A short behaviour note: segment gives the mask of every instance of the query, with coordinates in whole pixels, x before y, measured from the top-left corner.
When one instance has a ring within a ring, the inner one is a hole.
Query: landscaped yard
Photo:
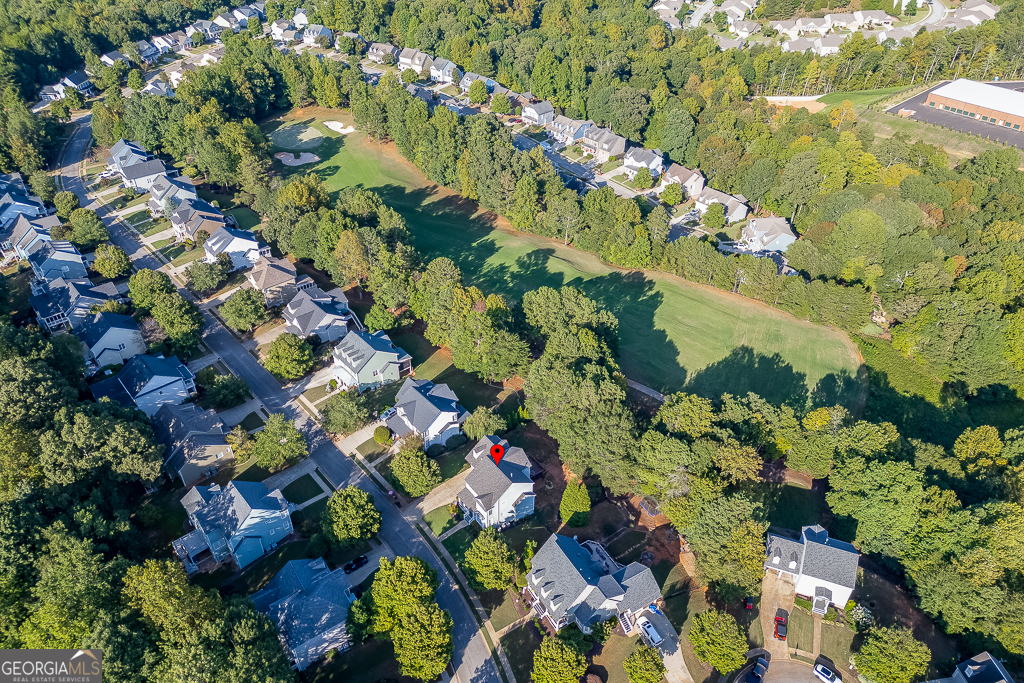
[[[261,220],[258,214],[248,207],[240,207],[224,212],[234,217],[239,227],[244,230],[253,230],[261,224]]]
[[[515,622],[519,617],[514,602],[514,597],[511,589],[486,591],[480,595],[481,601],[488,614],[491,624],[495,631],[499,631]]]
[[[790,614],[787,626],[787,641],[791,648],[812,651],[813,647],[813,633],[814,629],[812,616],[806,612],[800,609],[794,609]]]
[[[447,506],[442,506],[423,514],[423,521],[428,525],[435,536],[439,536],[449,529],[455,526],[458,522],[449,514]]]
[[[363,457],[372,462],[387,452],[389,447],[379,444],[372,437],[359,446],[357,447],[357,451],[364,456]]]
[[[254,411],[245,416],[240,423],[248,432],[263,426],[265,422],[258,413]]]
[[[837,669],[842,670],[846,669],[850,660],[854,641],[857,635],[849,628],[822,623],[821,637],[821,654],[837,665]]]
[[[141,224],[137,227],[144,237],[149,237],[170,228],[170,222],[164,219],[158,219],[146,224]]]
[[[592,663],[587,669],[588,673],[595,673],[608,683],[630,683],[622,665],[623,661],[643,643],[639,635],[630,638],[613,634],[606,643],[602,645],[599,653],[593,656]]]
[[[538,549],[550,537],[551,533],[547,528],[541,516],[536,513],[503,532],[502,533],[513,550],[518,555],[522,555],[526,544],[528,540],[535,540]]]
[[[324,493],[323,489],[318,482],[314,480],[313,476],[309,474],[305,474],[289,484],[282,489],[282,493],[287,501],[297,505]]]
[[[541,640],[535,628],[531,624],[527,624],[510,632],[500,638],[501,644],[508,657],[516,682],[528,683],[531,679],[534,653],[540,648]]]
[[[686,665],[696,683],[704,683],[711,680],[715,675],[712,668],[702,662],[694,653],[687,636],[694,616],[707,610],[710,606],[707,601],[703,590],[695,590],[688,593],[684,593],[665,600],[665,613],[680,636],[680,645]]]
[[[819,97],[817,101],[822,102],[830,106],[839,105],[845,100],[849,100],[856,110],[864,108],[887,99],[907,89],[907,86],[894,86],[886,88],[849,92],[835,92]]]
[[[443,454],[435,459],[440,468],[442,480],[446,481],[457,475],[462,471],[469,468],[469,464],[466,462],[465,457],[475,444],[473,443],[467,443],[462,446],[452,451]]]
[[[859,363],[856,351],[844,334],[797,320],[789,315],[735,295],[695,285],[665,274],[630,273],[601,264],[598,257],[561,245],[560,241],[498,229],[505,226],[452,192],[429,183],[415,167],[400,158],[392,145],[377,145],[358,132],[343,138],[314,122],[326,139],[315,151],[324,160],[316,165],[280,169],[288,176],[316,172],[332,191],[356,185],[376,192],[406,219],[415,245],[426,259],[447,255],[462,269],[465,284],[514,298],[540,286],[575,285],[619,317],[619,362],[627,377],[662,391],[688,390],[715,397],[727,392],[742,396],[751,390],[776,403],[788,400],[801,404],[821,381],[844,387],[821,400],[857,405],[863,386],[855,378]],[[322,118],[350,123],[349,116],[324,110]],[[301,121],[315,121],[314,110],[302,109]],[[467,409],[473,400],[453,387]],[[292,112],[285,120],[300,119]]]
[[[464,559],[465,553],[471,545],[474,539],[474,533],[468,528],[462,528],[441,542],[459,566],[464,565]]]
[[[329,384],[324,384],[312,388],[303,393],[303,397],[311,403],[313,403],[327,396],[329,392]]]
[[[652,572],[656,580],[661,587],[663,597],[671,595],[685,588],[689,582],[689,578],[685,570],[681,564],[677,564],[662,560],[652,567]]]
[[[371,638],[365,643],[356,645],[328,660],[324,660],[313,668],[307,670],[305,679],[311,683],[376,683],[381,680],[396,683],[418,683],[417,679],[401,676],[400,666],[395,657],[393,643],[389,640],[378,640]]]

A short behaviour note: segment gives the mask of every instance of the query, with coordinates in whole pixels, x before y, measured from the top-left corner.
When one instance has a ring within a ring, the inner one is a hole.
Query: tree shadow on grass
[[[806,384],[806,374],[797,371],[777,353],[770,355],[759,354],[750,347],[744,345],[735,349],[723,359],[707,366],[694,374],[686,388],[689,392],[715,399],[725,392],[742,397],[751,392],[776,405],[788,405],[798,412],[803,411],[808,402],[809,390]]]

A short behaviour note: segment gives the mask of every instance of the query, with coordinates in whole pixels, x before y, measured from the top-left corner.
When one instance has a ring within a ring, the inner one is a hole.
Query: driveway
[[[899,110],[904,109],[915,111],[909,118],[945,127],[954,130],[984,137],[996,142],[1004,142],[1024,150],[1024,131],[1017,131],[946,111],[930,107],[926,104],[927,96],[936,89],[950,82],[945,81],[888,109],[888,113],[897,114]],[[1024,82],[1012,82],[986,83],[1001,88],[1020,91],[1024,88]]]
[[[424,514],[439,507],[453,503],[456,499],[459,493],[465,486],[464,482],[470,471],[471,470],[467,469],[441,484],[426,495],[416,506],[420,514]]]
[[[361,583],[375,571],[380,567],[380,558],[387,558],[394,561],[395,554],[386,543],[383,543],[371,552],[367,554],[368,561],[366,565],[348,575],[347,578],[352,586],[356,586]]]
[[[768,670],[763,679],[764,683],[814,683],[819,680],[814,676],[812,666],[797,660],[777,660],[773,658],[770,663]]]
[[[760,616],[764,641],[764,648],[769,652],[773,663],[784,661],[789,659],[788,647],[785,641],[779,641],[774,636],[774,620],[777,615],[783,615],[788,619],[793,610],[795,603],[795,583],[785,575],[780,579],[775,572],[767,571],[763,580],[760,607]]]
[[[695,683],[686,665],[682,654],[678,635],[668,618],[663,615],[645,611],[644,616],[649,619],[657,632],[663,638],[662,642],[655,646],[661,655],[666,668],[665,677],[668,683]]]

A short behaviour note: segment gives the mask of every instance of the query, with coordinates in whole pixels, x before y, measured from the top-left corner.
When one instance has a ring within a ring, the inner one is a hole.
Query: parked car
[[[643,633],[652,645],[656,645],[662,641],[662,638],[653,625],[646,617],[641,617],[637,620],[637,624]]]
[[[787,621],[786,617],[780,616],[775,617],[775,625],[774,634],[776,639],[784,641],[786,640],[787,626]]]
[[[817,664],[814,668],[813,671],[816,677],[825,683],[835,683],[838,679],[835,673],[828,668],[821,664]]]
[[[768,660],[759,657],[754,667],[746,676],[745,683],[761,683],[762,679],[768,668],[769,664]]]
[[[346,574],[349,574],[362,567],[368,563],[368,558],[364,554],[344,565],[343,569]]]
[[[754,600],[752,596],[747,596],[744,601],[745,609],[752,610],[754,606]]]

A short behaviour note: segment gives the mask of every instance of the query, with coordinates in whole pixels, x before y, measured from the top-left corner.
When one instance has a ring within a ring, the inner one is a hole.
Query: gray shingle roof
[[[334,361],[346,367],[356,375],[372,361],[379,362],[382,366],[390,362],[401,362],[405,360],[411,360],[411,356],[402,349],[394,345],[390,337],[381,331],[370,333],[363,331],[354,331],[346,335],[343,339],[335,348],[334,355]]]
[[[67,241],[48,241],[36,243],[28,257],[29,262],[41,267],[49,260],[72,262],[85,266],[83,258],[74,245]]]
[[[205,502],[192,513],[208,535],[215,529],[220,530],[226,537],[230,537],[249,516],[253,510],[279,511],[288,509],[288,505],[279,489],[271,492],[260,482],[231,481],[220,491],[210,491],[208,487],[192,487],[199,491]],[[181,502],[188,509],[185,497]]]
[[[130,316],[108,312],[99,312],[82,326],[78,334],[79,338],[90,348],[100,341],[105,334],[111,329],[137,330],[138,327],[134,319]]]
[[[151,159],[150,160],[139,162],[122,169],[121,174],[128,180],[134,180],[161,173],[166,173],[166,166],[160,159]]]
[[[222,435],[226,429],[225,424],[213,409],[204,411],[195,404],[184,404],[180,405],[164,404],[155,414],[152,419],[155,433],[160,440],[168,446],[168,457],[174,456],[189,436],[195,434],[211,434]]]
[[[31,297],[30,304],[41,316],[46,317],[60,313],[68,314],[73,308],[90,308],[94,304],[100,304],[107,300],[120,296],[115,286],[110,282],[99,285],[94,285],[88,280],[83,278],[73,279],[57,278],[46,285],[41,294]]]
[[[289,260],[272,257],[261,257],[250,273],[256,288],[261,290],[287,283],[294,283],[296,278],[296,268]]]
[[[286,645],[293,653],[303,644],[336,628],[345,624],[351,599],[350,584],[342,570],[330,571],[322,558],[310,560],[295,560],[288,562],[263,590],[253,595],[251,599],[258,610],[268,615],[275,623]]]
[[[224,434],[192,434],[182,441],[179,448],[166,463],[168,469],[177,474],[185,464],[198,457],[206,454],[210,447],[221,447],[226,451],[233,452],[231,446],[227,444]]]
[[[964,679],[972,683],[1012,683],[1012,679],[1001,662],[986,651],[957,665],[956,669]]]
[[[128,361],[117,376],[128,392],[133,398],[141,395],[143,390],[151,380],[157,377],[165,377],[175,381],[184,377],[182,371],[189,373],[176,356],[168,358],[148,355],[137,355]]]
[[[60,218],[55,215],[49,216],[30,218],[21,213],[14,222],[10,240],[12,245],[24,247],[26,243],[36,236],[49,239],[52,228],[61,224]],[[31,235],[30,240],[25,239]]]
[[[251,232],[222,225],[209,238],[204,244],[204,250],[209,253],[217,255],[228,250],[236,240],[252,243],[250,248],[259,248],[260,244],[256,237]]]
[[[539,116],[554,112],[554,108],[552,104],[546,100],[544,101],[528,106]]]
[[[657,162],[663,156],[660,149],[651,150],[640,147],[633,147],[626,153],[626,157],[639,164],[649,167]]]
[[[326,292],[315,286],[300,291],[288,304],[283,314],[291,331],[300,336],[306,336],[310,334],[325,320],[332,317],[344,317],[348,312],[348,300],[344,293],[339,287]]]
[[[766,548],[767,559],[764,566],[769,569],[780,570],[817,579],[850,588],[855,588],[859,554],[854,546],[828,537],[828,532],[819,525],[803,527],[800,540],[795,540],[773,534],[768,534]]]
[[[498,499],[513,483],[530,483],[529,471],[531,464],[527,455],[522,448],[510,446],[508,442],[495,436],[484,436],[466,456],[466,461],[473,467],[466,479],[466,484],[475,492],[482,503],[485,495],[490,494],[492,503]],[[490,448],[496,444],[501,444],[505,451],[500,463],[496,464],[490,454]],[[489,509],[491,505],[486,505],[484,509]]]
[[[387,421],[388,427],[401,436],[410,433],[405,421],[411,424],[417,433],[425,432],[442,412],[454,412],[460,415],[466,412],[464,408],[458,404],[458,398],[446,384],[435,385],[428,380],[416,380],[408,376],[396,395],[395,408],[404,413],[405,420],[397,413]]]

